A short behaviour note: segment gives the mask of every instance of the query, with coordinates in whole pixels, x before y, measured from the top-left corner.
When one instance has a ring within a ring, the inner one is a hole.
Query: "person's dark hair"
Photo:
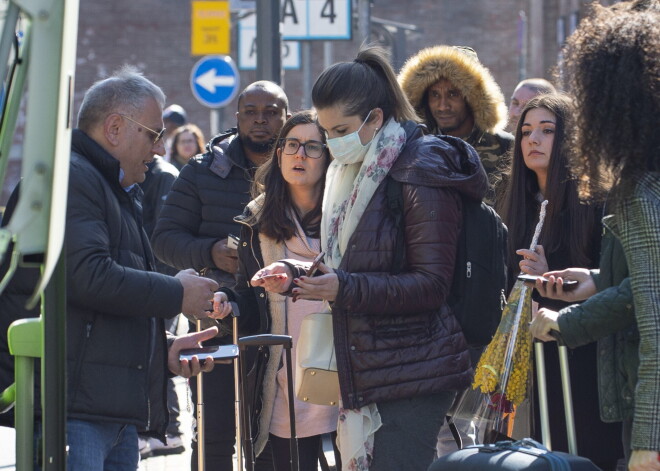
[[[579,29],[569,38],[565,52],[564,74],[568,89],[575,97],[578,111],[574,144],[577,151],[572,160],[573,171],[580,176],[580,189],[583,196],[589,197],[600,194],[602,175],[611,176],[610,180],[622,183],[619,189],[626,191],[634,181],[635,172],[660,171],[660,133],[657,128],[660,110],[660,2],[656,0],[641,0],[633,2],[624,2],[607,8],[594,4],[592,14],[582,20]]]
[[[184,133],[187,132],[191,133],[194,136],[197,146],[196,154],[202,153],[204,149],[204,137],[202,132],[199,127],[193,124],[185,124],[185,125],[178,127],[173,133],[170,150],[170,157],[172,161],[180,157],[178,153],[177,147],[180,136]]]
[[[522,149],[522,126],[530,109],[545,108],[556,116],[556,121],[554,138],[547,175],[546,192],[543,196],[548,202],[544,224],[539,239],[539,244],[543,245],[546,255],[561,251],[568,254],[572,263],[576,266],[590,266],[592,262],[590,245],[596,216],[593,207],[580,203],[576,180],[571,176],[568,166],[569,143],[565,132],[572,124],[572,117],[575,111],[572,101],[568,96],[559,94],[547,94],[535,97],[526,104],[516,127],[515,140],[511,165],[506,190],[498,199],[497,211],[508,228],[508,262],[512,265],[517,258],[516,250],[529,247],[534,228],[537,222],[540,205],[537,196],[540,191],[536,174],[525,165]]]
[[[258,223],[260,232],[278,241],[283,241],[289,239],[295,235],[296,225],[291,219],[289,209],[296,213],[301,226],[307,236],[316,238],[320,236],[320,225],[321,217],[322,195],[319,199],[315,208],[303,216],[297,214],[296,209],[292,202],[291,194],[287,183],[283,178],[279,161],[277,157],[277,149],[283,147],[283,141],[292,129],[300,125],[313,124],[318,127],[322,142],[326,143],[325,134],[316,119],[316,115],[311,109],[295,113],[285,123],[280,132],[277,145],[268,161],[258,168],[252,188],[252,197],[255,198],[264,193],[264,201],[261,209],[248,220],[248,224],[254,224]],[[326,169],[330,162],[330,156],[327,148],[322,157],[326,163]],[[322,189],[325,185],[325,171],[321,181]]]
[[[384,124],[391,116],[400,123],[408,120],[419,121],[415,111],[400,87],[395,74],[389,62],[387,53],[383,48],[370,46],[361,49],[354,61],[337,63],[324,70],[316,81],[312,89],[312,103],[316,109],[324,109],[338,105],[342,107],[346,116],[359,115],[364,121],[370,111],[376,108],[382,108]]]
[[[134,66],[124,65],[110,77],[95,83],[86,92],[79,111],[77,127],[83,131],[89,132],[96,126],[103,122],[107,116],[113,113],[140,113],[148,99],[153,99],[162,107],[165,102],[166,98],[162,90],[138,71]]]

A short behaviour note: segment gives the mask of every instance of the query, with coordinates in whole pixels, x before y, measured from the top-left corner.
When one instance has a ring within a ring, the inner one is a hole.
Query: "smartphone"
[[[525,274],[521,274],[516,278],[523,281],[535,283],[537,279],[541,279],[545,283],[549,280],[542,276],[531,275]],[[567,280],[563,279],[563,291],[569,291],[577,287],[579,281],[573,280]]]
[[[314,259],[311,266],[310,267],[307,271],[305,275],[305,276],[310,277],[314,276],[314,275],[318,269],[320,264],[322,261],[325,254],[324,252],[320,252]]]
[[[227,246],[231,249],[237,250],[239,245],[239,237],[236,236],[232,234],[228,234]]]
[[[218,345],[216,346],[206,346],[198,348],[182,349],[179,356],[180,360],[186,359],[190,361],[195,355],[201,361],[205,360],[207,356],[213,357],[215,363],[228,363],[234,358],[238,357],[239,351],[237,345]]]
[[[275,273],[273,274],[268,274],[260,276],[259,279],[267,279],[280,278],[284,278],[286,275],[283,273]]]

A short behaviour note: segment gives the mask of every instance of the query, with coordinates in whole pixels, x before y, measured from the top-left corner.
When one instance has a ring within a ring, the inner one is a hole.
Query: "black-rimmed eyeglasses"
[[[306,141],[305,143],[301,143],[298,139],[292,138],[281,139],[281,144],[284,154],[291,155],[295,155],[301,146],[302,146],[307,157],[316,159],[322,156],[326,148],[326,144],[313,140]]]
[[[154,137],[153,144],[156,145],[163,137],[166,131],[165,127],[159,131],[154,130],[146,126],[139,122],[124,114],[118,113],[119,115],[140,126],[150,132]]]

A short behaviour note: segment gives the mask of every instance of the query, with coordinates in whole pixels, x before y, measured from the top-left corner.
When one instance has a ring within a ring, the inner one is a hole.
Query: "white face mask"
[[[357,131],[344,136],[330,139],[327,139],[327,145],[333,157],[334,158],[343,163],[353,163],[362,161],[368,149],[371,139],[367,144],[362,145],[359,135],[359,132],[369,119],[370,115],[373,110],[371,110]]]

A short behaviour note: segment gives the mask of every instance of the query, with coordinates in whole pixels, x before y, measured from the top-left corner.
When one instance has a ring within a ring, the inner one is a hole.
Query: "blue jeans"
[[[71,419],[67,423],[67,441],[69,448],[67,463],[67,471],[134,471],[138,469],[139,454],[137,430],[135,426],[106,422],[95,422]]]

